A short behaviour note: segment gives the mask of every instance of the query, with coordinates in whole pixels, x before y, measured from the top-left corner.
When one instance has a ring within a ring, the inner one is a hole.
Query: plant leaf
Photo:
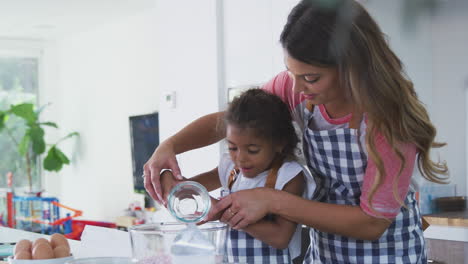
[[[31,138],[29,134],[26,132],[21,141],[18,147],[18,152],[19,150],[20,155],[25,156],[29,148]]]
[[[36,125],[30,128],[28,132],[31,138],[33,150],[37,155],[44,153],[46,148],[46,144],[44,138],[44,130],[40,127]]]
[[[63,163],[56,151],[58,150],[54,147],[53,147],[51,148],[50,148],[46,157],[43,162],[43,166],[45,170],[50,171],[60,171],[63,165]]]
[[[61,142],[65,140],[74,136],[79,136],[79,133],[77,132],[73,132],[71,133],[70,133],[64,137],[57,141],[58,142],[54,145],[57,145]]]
[[[5,125],[7,118],[7,114],[5,112],[1,111],[0,114],[0,132],[5,126]]]
[[[41,122],[43,123],[39,123],[39,125],[51,126],[52,127],[58,128],[57,124],[52,122]]]
[[[14,114],[24,119],[29,123],[33,123],[37,121],[37,116],[35,112],[34,111],[34,105],[30,103],[24,103],[22,104],[12,105],[10,111]]]
[[[69,164],[70,162],[68,158],[61,150],[56,147],[55,148],[55,152],[57,156],[61,161],[64,164]]]

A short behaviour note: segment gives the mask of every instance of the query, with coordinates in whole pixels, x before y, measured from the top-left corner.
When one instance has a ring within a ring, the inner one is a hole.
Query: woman
[[[283,47],[287,71],[279,74],[262,88],[281,97],[288,104],[296,122],[301,129],[303,142],[302,148],[308,166],[313,173],[318,188],[307,200],[281,191],[262,188],[236,192],[225,198],[213,208],[209,218],[224,211],[220,220],[229,223],[234,229],[243,229],[268,214],[275,214],[310,227],[311,244],[305,259],[305,263],[426,263],[426,254],[420,214],[415,195],[415,189],[411,181],[416,161],[421,174],[428,180],[441,183],[446,179],[447,169],[445,163],[433,162],[430,158],[430,148],[445,145],[434,141],[436,130],[430,121],[426,110],[417,97],[412,83],[405,77],[401,62],[391,50],[377,24],[360,4],[352,0],[323,1],[315,0],[302,0],[291,12],[280,38]],[[224,131],[216,127],[217,121],[224,113],[217,113],[200,118],[160,145],[144,168],[146,189],[155,198],[160,194],[159,171],[164,168],[172,168],[175,175],[180,175],[174,154],[214,143],[224,137]]]

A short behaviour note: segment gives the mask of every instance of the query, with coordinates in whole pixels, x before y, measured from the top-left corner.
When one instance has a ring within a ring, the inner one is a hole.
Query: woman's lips
[[[309,100],[314,100],[312,99],[316,98],[317,94],[303,94],[305,98]]]

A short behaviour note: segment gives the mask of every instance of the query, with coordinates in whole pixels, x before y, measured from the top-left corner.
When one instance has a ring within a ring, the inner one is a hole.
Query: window
[[[36,56],[15,56],[0,54],[0,109],[3,110],[9,109],[10,105],[25,102],[29,102],[37,105],[39,74],[39,58]],[[23,135],[25,129],[24,125],[24,121],[14,116],[10,116],[7,124],[9,129],[0,131],[0,188],[7,186],[6,179],[6,174],[11,171],[14,175],[13,182],[15,188],[29,188],[29,183],[25,167],[23,162],[24,158],[20,156],[17,150],[17,145],[21,140],[20,135]],[[39,190],[41,187],[41,181],[39,175],[39,166],[36,166],[38,160],[33,160],[32,185],[33,190]]]

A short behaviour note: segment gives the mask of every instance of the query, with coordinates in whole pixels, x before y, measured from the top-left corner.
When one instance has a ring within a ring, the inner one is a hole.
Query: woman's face
[[[285,50],[285,64],[288,71],[289,75],[294,81],[293,92],[302,94],[315,105],[322,104],[327,104],[335,102],[339,102],[346,99],[344,91],[339,85],[338,72],[336,68],[332,68],[320,67],[304,63],[293,58]]]

